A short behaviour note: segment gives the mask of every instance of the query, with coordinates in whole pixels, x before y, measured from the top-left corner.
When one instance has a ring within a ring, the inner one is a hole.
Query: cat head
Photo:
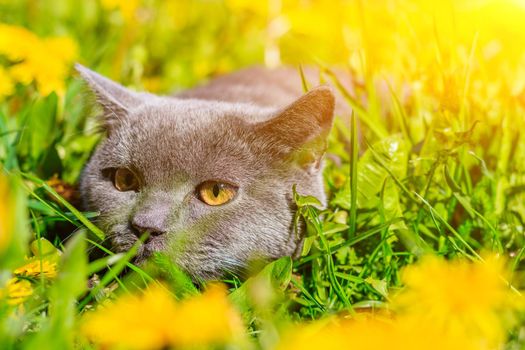
[[[295,206],[292,197],[292,188],[295,184],[299,193],[313,195],[324,201],[321,161],[327,136],[332,124],[334,97],[329,87],[322,86],[307,93],[288,106],[274,109],[247,104],[164,97],[134,92],[78,64],[77,69],[95,95],[102,110],[102,122],[106,136],[96,149],[81,177],[81,190],[86,209],[101,213],[97,224],[105,231],[114,251],[128,251],[143,235],[145,240],[138,250],[137,260],[142,261],[156,251],[162,251],[198,281],[217,278],[229,272],[242,273],[251,261],[261,259],[267,260],[294,254],[302,238],[292,231]]]

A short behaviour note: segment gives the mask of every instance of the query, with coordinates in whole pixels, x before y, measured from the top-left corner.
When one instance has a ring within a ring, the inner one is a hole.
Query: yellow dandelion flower
[[[417,350],[421,349],[432,350],[440,350],[444,349],[451,350],[473,350],[494,349],[495,347],[487,342],[485,337],[474,337],[470,334],[465,332],[461,333],[453,333],[448,330],[436,326],[430,322],[424,322],[418,317],[414,317],[409,314],[403,314],[396,318],[392,325],[390,341],[395,344],[394,349],[405,350]]]
[[[351,348],[357,348],[367,350],[385,349],[400,350],[418,350],[422,349],[431,350],[440,350],[444,349],[451,350],[464,350],[475,349],[466,337],[444,337],[442,333],[429,324],[416,325],[410,324],[411,327],[407,327],[408,323],[401,317],[386,318],[379,316],[360,318],[347,321],[340,326],[340,331],[346,338],[346,349]]]
[[[43,44],[51,51],[55,53],[55,57],[63,61],[68,62],[73,62],[76,58],[78,49],[76,44],[71,38],[67,37],[53,37],[51,38],[47,38],[43,40]]]
[[[52,261],[49,259],[41,259],[38,257],[27,259],[30,261],[25,265],[20,267],[14,270],[14,274],[16,275],[28,277],[38,277],[42,274],[48,278],[55,278],[57,274],[57,265],[56,261]]]
[[[279,343],[276,347],[276,350],[302,350],[333,349],[335,350],[348,348],[350,337],[345,335],[337,321],[337,319],[331,319],[329,320],[322,320],[306,324],[298,325],[287,330]],[[358,346],[356,343],[356,349]]]
[[[8,279],[8,281],[4,289],[0,290],[0,298],[7,297],[8,304],[13,305],[18,305],[24,302],[27,298],[33,294],[33,289],[30,282],[27,280],[15,278]]]
[[[19,61],[28,57],[38,42],[38,37],[28,30],[24,28],[0,23],[0,54],[7,57],[11,61]]]
[[[421,263],[407,267],[404,271],[402,277],[406,287],[393,301],[393,306],[401,313],[410,317],[414,325],[421,324],[431,324],[433,328],[442,330],[446,334],[452,337],[459,334],[466,334],[484,339],[492,344],[501,342],[505,335],[505,327],[501,318],[502,312],[508,309],[516,299],[506,284],[503,278],[503,261],[491,256],[483,262],[474,263],[463,260],[449,262],[433,256],[424,258]]]
[[[110,348],[118,346],[131,349],[154,349],[161,348],[169,344],[170,336],[170,330],[166,328],[172,321],[172,317],[175,313],[176,305],[173,299],[163,288],[157,286],[149,288],[143,295],[127,295],[120,298],[115,303],[87,315],[82,326],[82,331],[90,340]]]
[[[85,316],[81,331],[92,341],[108,348],[118,347],[132,349],[156,349],[170,346],[189,345],[196,345],[227,342],[240,327],[239,317],[227,302],[225,290],[221,288],[211,288],[202,295],[194,297],[178,304],[165,289],[159,286],[149,288],[143,295],[127,295],[120,298],[114,303]]]
[[[77,56],[77,48],[76,43],[69,38],[65,37],[61,37],[41,39],[31,32],[24,28],[2,24],[0,24],[0,55],[5,56],[9,60],[16,63],[9,68],[9,75],[13,81],[27,85],[34,81],[40,94],[45,96],[54,91],[58,94],[63,94],[65,89],[64,82],[68,74],[69,67]]]
[[[415,325],[402,318],[386,317],[382,315],[372,315],[366,316],[358,315],[352,319],[344,320],[336,318],[318,321],[305,325],[300,325],[289,330],[277,346],[275,350],[315,350],[320,349],[343,350],[351,349],[370,350],[385,349],[398,350],[439,350],[443,349],[456,350],[483,349],[474,345],[467,337],[447,337],[430,325]]]
[[[213,285],[203,294],[189,299],[179,304],[176,311],[176,317],[173,318],[171,330],[171,344],[177,346],[183,346],[201,344],[206,344],[225,343],[234,338],[241,333],[242,327],[242,323],[240,317],[227,300],[225,287],[221,285]]]
[[[14,84],[13,79],[9,76],[7,72],[4,68],[0,66],[0,99],[1,99],[6,96],[13,94],[14,90]]]
[[[490,255],[482,262],[472,262],[461,260],[448,262],[436,257],[426,257],[420,263],[406,267],[402,275],[405,286],[389,303],[390,309],[396,313],[357,314],[350,319],[333,318],[292,327],[282,338],[276,349],[281,350],[330,348],[331,349],[396,349],[411,350],[422,349],[477,350],[501,348],[505,341],[506,332],[512,321],[512,313],[523,305],[522,298],[510,290],[504,279],[503,260]]]

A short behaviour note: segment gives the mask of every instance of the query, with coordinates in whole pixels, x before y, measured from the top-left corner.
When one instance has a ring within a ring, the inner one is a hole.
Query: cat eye
[[[116,189],[122,192],[129,191],[133,190],[134,191],[138,190],[139,186],[139,182],[137,177],[131,170],[124,168],[117,168],[115,171],[113,181]]]
[[[197,191],[198,197],[201,201],[211,206],[216,206],[221,205],[227,203],[232,200],[235,196],[237,192],[237,187],[229,184],[216,181],[205,181],[197,187]]]

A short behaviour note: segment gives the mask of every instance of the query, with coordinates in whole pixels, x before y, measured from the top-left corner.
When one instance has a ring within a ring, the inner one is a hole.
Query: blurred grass
[[[318,64],[324,67],[340,66],[355,81],[355,91],[342,91],[358,122],[348,125],[338,120],[331,135],[324,175],[330,203],[326,210],[317,209],[315,199],[296,195],[299,210],[297,220],[304,220],[308,227],[303,256],[292,263],[282,259],[266,267],[258,278],[244,284],[234,277],[227,281],[233,292],[230,299],[240,306],[248,330],[260,348],[272,349],[281,324],[289,320],[311,320],[335,313],[359,313],[365,310],[386,308],[394,293],[402,288],[402,269],[428,252],[449,258],[483,260],[481,252],[492,251],[507,259],[512,272],[508,279],[516,289],[524,289],[525,147],[520,134],[524,127],[525,87],[525,56],[523,52],[525,7],[519,0],[442,1],[275,1],[248,2],[239,0],[179,1],[146,0],[77,2],[72,0],[12,1],[0,1],[0,23],[30,30],[15,37],[3,27],[0,31],[0,162],[4,174],[0,183],[0,285],[6,285],[14,269],[26,263],[30,241],[43,236],[63,252],[55,282],[41,277],[30,279],[34,293],[16,319],[3,299],[0,308],[0,343],[6,348],[70,348],[87,342],[74,338],[79,316],[120,293],[124,294],[161,278],[179,299],[197,292],[181,272],[159,256],[156,263],[141,269],[129,263],[130,255],[111,254],[88,263],[85,244],[97,246],[98,229],[89,222],[97,213],[80,213],[66,201],[79,204],[72,189],[98,138],[90,101],[71,72],[72,61],[78,61],[130,87],[166,94],[248,65]],[[508,348],[523,347],[523,326],[519,324],[505,334]],[[337,82],[338,78],[325,68],[324,80]],[[89,278],[100,287],[86,290]],[[123,281],[121,273],[125,267],[131,271]],[[95,234],[88,241],[81,231]],[[43,254],[38,248],[32,252],[37,258]],[[14,67],[26,61],[32,66]]]

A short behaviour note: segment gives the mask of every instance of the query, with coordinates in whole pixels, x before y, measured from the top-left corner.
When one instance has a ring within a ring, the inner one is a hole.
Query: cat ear
[[[77,63],[75,68],[83,79],[94,93],[98,103],[102,106],[104,114],[103,119],[106,129],[110,130],[126,118],[130,109],[139,105],[143,102],[145,94],[134,92],[111,80]]]
[[[319,161],[326,148],[326,139],[331,128],[334,116],[335,98],[331,88],[325,84],[310,91],[288,106],[281,110],[272,118],[256,125],[256,133],[263,137],[267,146],[271,147],[272,153],[283,156],[288,156],[291,154],[303,165],[314,163],[319,164]]]

